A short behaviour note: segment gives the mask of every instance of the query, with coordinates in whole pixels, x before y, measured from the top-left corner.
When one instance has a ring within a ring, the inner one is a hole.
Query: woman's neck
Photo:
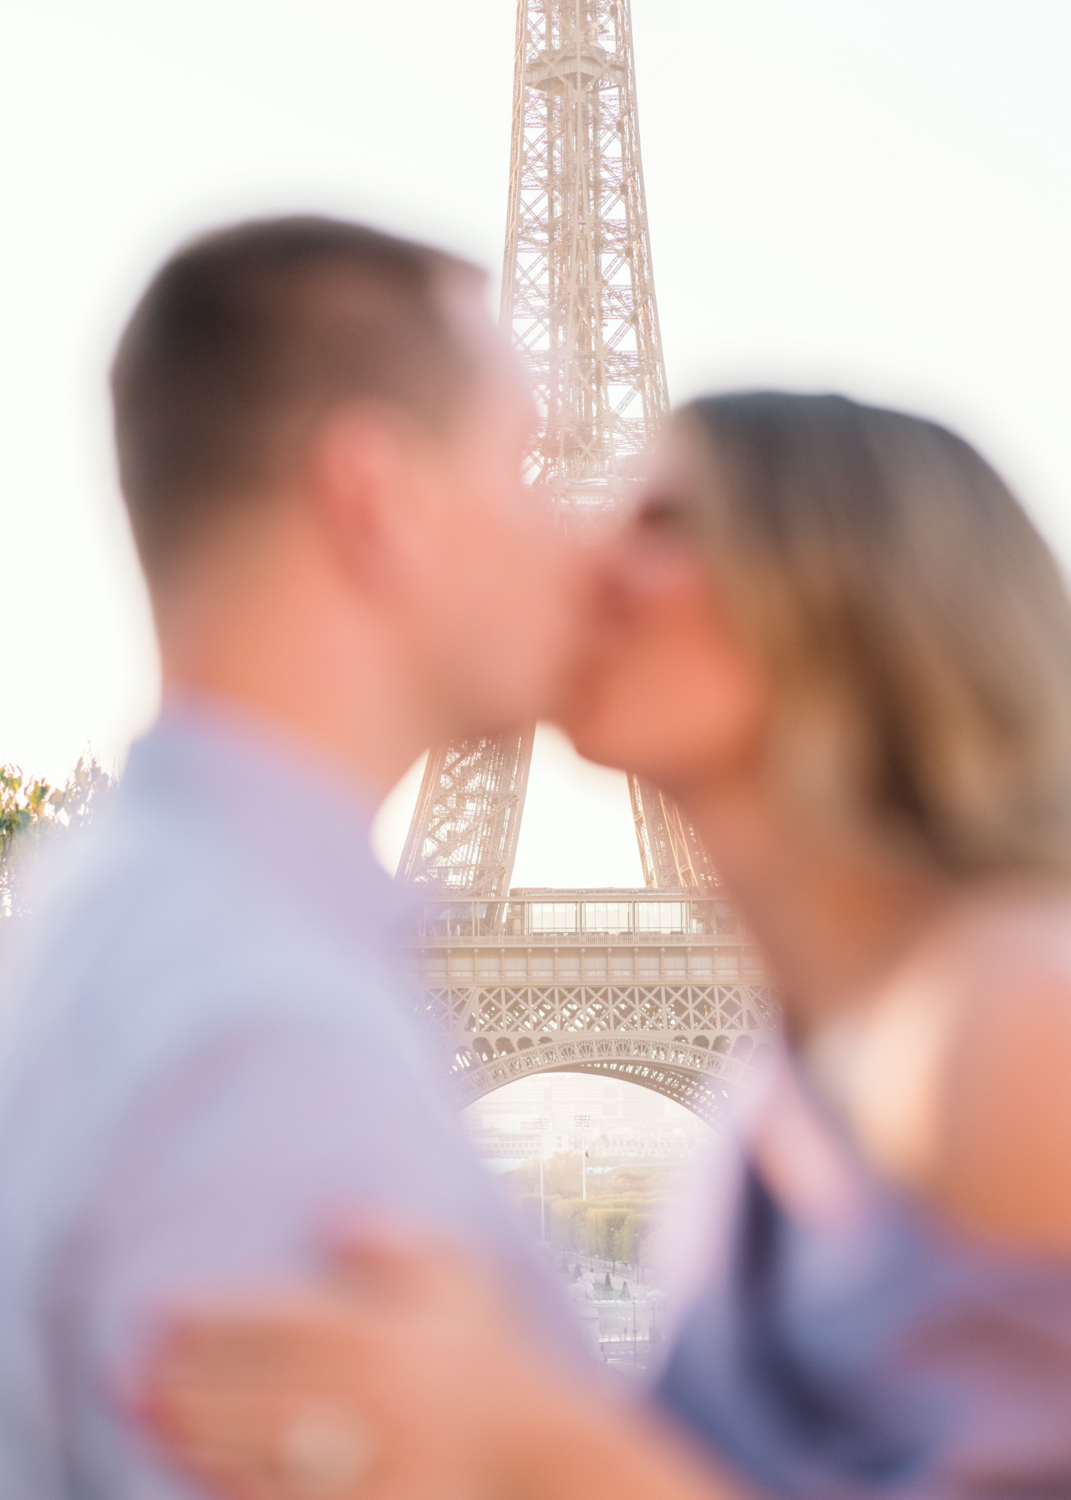
[[[955,889],[948,879],[838,843],[792,818],[756,777],[754,784],[716,790],[705,787],[681,796],[739,913],[764,954],[772,982],[783,995],[790,1032],[801,1041],[839,1013],[865,1001],[925,931],[942,919],[952,904]]]

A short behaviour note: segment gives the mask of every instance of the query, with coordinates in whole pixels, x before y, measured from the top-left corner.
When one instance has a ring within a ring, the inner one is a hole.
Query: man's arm
[[[148,1088],[123,1118],[60,1266],[56,1300],[70,1315],[58,1332],[61,1406],[71,1431],[72,1461],[114,1499],[185,1493],[164,1469],[125,1405],[163,1309],[194,1294],[280,1284],[322,1269],[324,1242],[342,1215],[391,1213],[500,1249],[506,1259],[515,1252],[511,1228],[487,1180],[467,1152],[449,1102],[432,1092],[421,1066],[407,1061],[405,1028],[363,1047],[357,1026],[334,1025],[317,1009],[313,1014],[248,1022],[194,1049]]]

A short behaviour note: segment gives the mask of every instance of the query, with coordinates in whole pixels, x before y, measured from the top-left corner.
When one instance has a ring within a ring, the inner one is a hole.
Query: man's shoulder
[[[9,986],[16,1010],[23,1012],[39,1047],[74,1037],[82,1066],[109,1071],[143,1051],[145,1058],[201,1045],[215,1034],[238,1027],[302,1025],[348,1029],[357,1024],[390,1031],[404,1010],[393,966],[355,924],[351,932],[318,918],[315,908],[288,891],[282,858],[278,869],[265,869],[234,840],[165,812],[131,817],[120,812],[70,859],[57,861],[41,883],[43,895],[14,957]]]
[[[179,830],[164,861],[158,828],[147,841],[114,827],[32,919],[34,959],[13,987],[9,1025],[0,1048],[0,1158],[0,1221],[14,1213],[40,1217],[42,1192],[65,1215],[80,1201],[96,1201],[104,1183],[129,1179],[127,1156],[144,1157],[150,1177],[204,1149],[201,1171],[207,1181],[250,1142],[254,1160],[299,1162],[293,1192],[344,1196],[365,1180],[370,1142],[386,1134],[392,1149],[379,1145],[384,1190],[394,1156],[421,1182],[427,1166],[423,1146],[411,1164],[413,1120],[420,1117],[439,1157],[464,1178],[460,1147],[449,1145],[447,1090],[390,965],[374,947],[287,898],[284,881],[265,878],[222,842],[208,861],[197,837],[192,857]]]

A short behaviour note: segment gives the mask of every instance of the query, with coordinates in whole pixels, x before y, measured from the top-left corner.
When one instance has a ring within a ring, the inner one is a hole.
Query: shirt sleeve
[[[363,1039],[359,1030],[315,1015],[241,1025],[193,1051],[161,1075],[124,1117],[74,1231],[53,1271],[53,1336],[63,1425],[71,1435],[73,1467],[90,1481],[83,1492],[119,1500],[192,1495],[144,1437],[125,1405],[164,1307],[190,1296],[277,1282],[318,1271],[325,1235],[340,1216],[365,1208],[396,1213],[409,1222],[443,1228],[492,1251],[531,1286],[532,1264],[489,1180],[468,1152],[452,1102],[431,1087],[426,1061],[410,1055],[406,1028]]]

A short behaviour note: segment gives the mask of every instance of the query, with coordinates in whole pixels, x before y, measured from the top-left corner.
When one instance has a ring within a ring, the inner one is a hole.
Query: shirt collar
[[[231,830],[256,860],[277,871],[296,905],[311,909],[347,930],[386,945],[399,940],[416,915],[414,894],[388,877],[373,855],[369,841],[375,798],[327,758],[278,727],[230,706],[187,698],[167,706],[152,729],[132,746],[124,779],[124,792],[137,802],[169,793],[189,803],[193,819]]]

